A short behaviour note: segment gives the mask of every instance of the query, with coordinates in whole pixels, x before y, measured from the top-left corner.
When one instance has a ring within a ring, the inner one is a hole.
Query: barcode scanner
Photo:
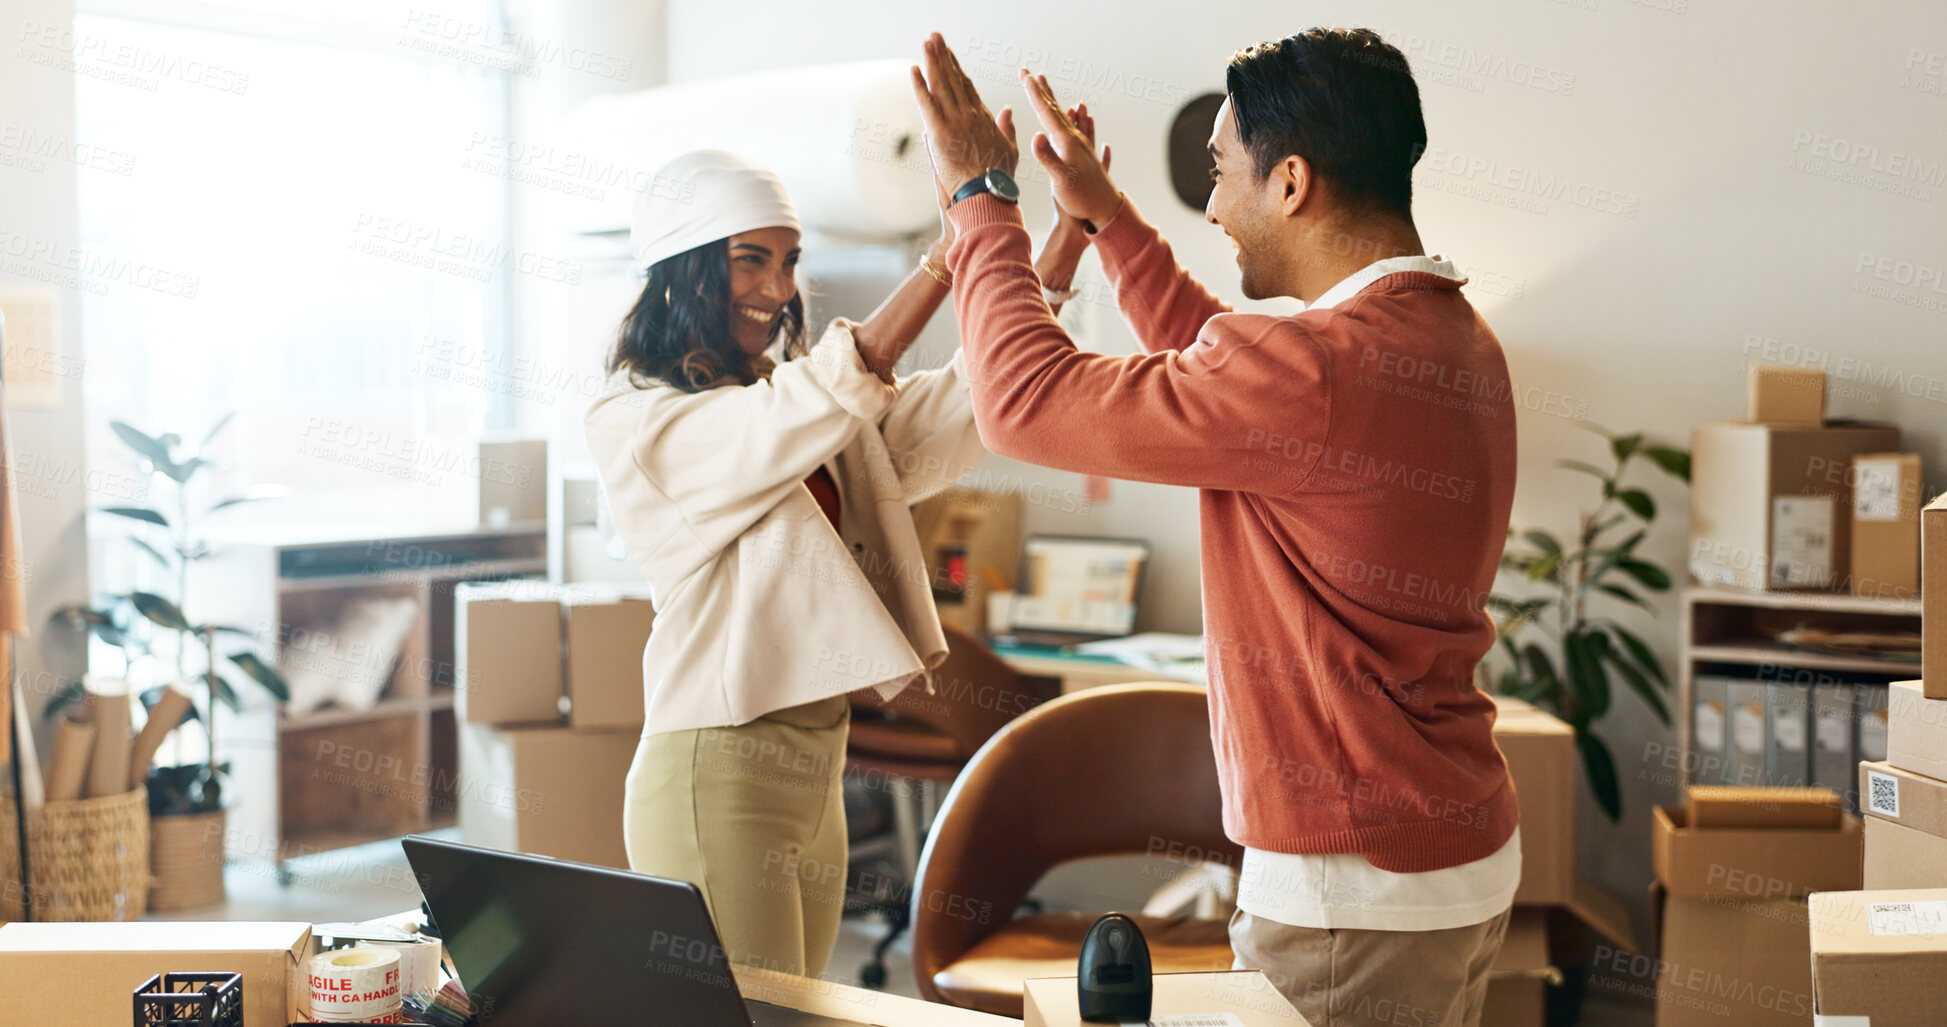
[[[1135,921],[1123,913],[1108,913],[1099,918],[1085,933],[1078,962],[1078,1006],[1081,1019],[1090,1022],[1148,1021],[1152,1000],[1152,965],[1146,942]]]

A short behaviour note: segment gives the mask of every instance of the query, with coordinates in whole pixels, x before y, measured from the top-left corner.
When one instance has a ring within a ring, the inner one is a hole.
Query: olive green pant
[[[850,715],[846,697],[840,696],[771,713],[745,725],[650,734],[639,742],[626,785],[623,836],[632,870],[693,882],[701,889],[730,961],[810,976],[823,974],[834,947],[844,905],[848,847],[841,785]]]

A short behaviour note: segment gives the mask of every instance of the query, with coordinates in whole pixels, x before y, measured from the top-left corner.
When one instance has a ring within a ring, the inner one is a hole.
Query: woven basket
[[[144,914],[149,880],[149,819],[146,785],[117,796],[50,802],[27,814],[27,830],[36,921],[131,921]],[[15,807],[11,796],[0,797],[0,921],[15,921],[22,917]]]
[[[209,813],[156,816],[151,821],[153,875],[148,905],[151,910],[162,911],[200,909],[222,904],[226,898],[224,876],[226,811],[218,810]]]

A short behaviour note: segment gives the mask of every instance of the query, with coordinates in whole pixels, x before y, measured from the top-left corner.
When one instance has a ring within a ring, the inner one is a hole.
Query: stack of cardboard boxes
[[[469,843],[626,868],[621,826],[624,781],[644,722],[642,655],[655,614],[646,594],[614,586],[552,585],[534,580],[460,586],[455,601],[456,706],[459,723],[459,818],[462,835]]]
[[[1653,907],[1659,910],[1661,949],[1655,966],[1658,1027],[1697,1025],[1802,1025],[1810,1019],[1812,1004],[1806,898],[1815,891],[1860,887],[1860,820],[1842,811],[1837,794],[1825,789],[1700,786],[1689,789],[1683,807],[1660,807],[1653,813]]]
[[[1824,419],[1825,375],[1817,370],[1754,366],[1746,421],[1703,423],[1693,429],[1690,572],[1699,584],[1754,589],[1842,590],[1864,595],[1913,597],[1918,587],[1918,552],[1910,542],[1920,493],[1918,457],[1897,452],[1901,436],[1894,426]]]
[[[1866,815],[1864,890],[1814,895],[1809,928],[1817,1022],[1901,1027],[1940,1024],[1943,1000],[1947,1000],[1947,586],[1947,495],[1929,505],[1921,516],[1922,552],[1929,589],[1923,594],[1923,679],[1889,685],[1886,760],[1859,765],[1861,805]]]

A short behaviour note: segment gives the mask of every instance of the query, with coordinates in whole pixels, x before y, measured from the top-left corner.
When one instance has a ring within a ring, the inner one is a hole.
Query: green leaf
[[[1536,644],[1530,643],[1522,649],[1524,661],[1528,669],[1530,678],[1544,683],[1551,689],[1560,685],[1553,661],[1549,655]]]
[[[241,650],[228,654],[229,660],[268,691],[280,702],[289,702],[289,685],[277,670],[263,662],[255,653],[248,650]]]
[[[1657,591],[1668,591],[1672,586],[1672,580],[1669,574],[1657,565],[1632,558],[1621,559],[1618,565],[1620,569],[1645,587]]]
[[[1564,553],[1561,544],[1552,534],[1540,529],[1528,529],[1522,533],[1522,537],[1531,543],[1544,555],[1559,557]]]
[[[1566,684],[1577,699],[1576,708],[1585,722],[1595,720],[1606,714],[1611,704],[1610,685],[1601,661],[1601,653],[1607,649],[1607,638],[1599,633],[1589,634],[1570,632],[1564,639],[1564,655],[1567,674]]]
[[[1648,645],[1638,636],[1624,628],[1612,625],[1609,629],[1628,652],[1640,669],[1661,684],[1667,687],[1668,682],[1659,663]]]
[[[1605,743],[1585,730],[1577,733],[1577,742],[1592,791],[1603,810],[1613,823],[1621,818],[1621,799],[1615,761]]]
[[[1604,656],[1630,687],[1652,710],[1663,725],[1667,727],[1671,725],[1671,718],[1665,702],[1650,681],[1617,650],[1605,650]]]
[[[1645,448],[1644,453],[1664,471],[1686,482],[1691,481],[1691,457],[1688,452],[1674,448],[1653,446]]]
[[[1561,564],[1561,556],[1543,556],[1535,559],[1527,567],[1525,573],[1530,580],[1541,581],[1551,579]]]
[[[1629,460],[1631,456],[1637,452],[1643,440],[1643,436],[1639,433],[1629,435],[1613,436],[1610,440],[1610,446],[1612,454],[1619,465]]]
[[[1597,583],[1593,585],[1594,589],[1653,612],[1653,608],[1643,599],[1624,587],[1607,583]]]
[[[104,507],[98,508],[98,512],[124,517],[163,527],[168,527],[170,523],[164,515],[157,511],[143,507]]]
[[[284,498],[291,494],[291,490],[288,486],[269,484],[262,484],[249,488],[244,494],[226,498],[210,506],[205,513],[213,513],[242,504]]]
[[[161,439],[147,434],[122,421],[111,421],[110,428],[127,445],[139,455],[148,461],[158,470],[169,474],[174,466],[167,443]]]
[[[167,629],[181,631],[189,631],[193,628],[176,605],[163,597],[151,593],[138,591],[130,593],[127,598],[136,610],[151,621]]]
[[[241,712],[241,703],[238,695],[232,686],[218,674],[214,672],[205,674],[206,682],[213,695],[227,707],[233,711]]]
[[[206,466],[210,466],[211,462],[200,456],[196,456],[165,469],[166,474],[180,484],[185,484],[194,476],[195,472]]]
[[[1611,480],[1612,472],[1594,466],[1585,462],[1571,459],[1556,460],[1556,467],[1572,470],[1591,475],[1605,481]]]
[[[1651,495],[1640,489],[1625,489],[1616,493],[1615,498],[1644,521],[1653,520],[1656,514],[1656,507]]]

